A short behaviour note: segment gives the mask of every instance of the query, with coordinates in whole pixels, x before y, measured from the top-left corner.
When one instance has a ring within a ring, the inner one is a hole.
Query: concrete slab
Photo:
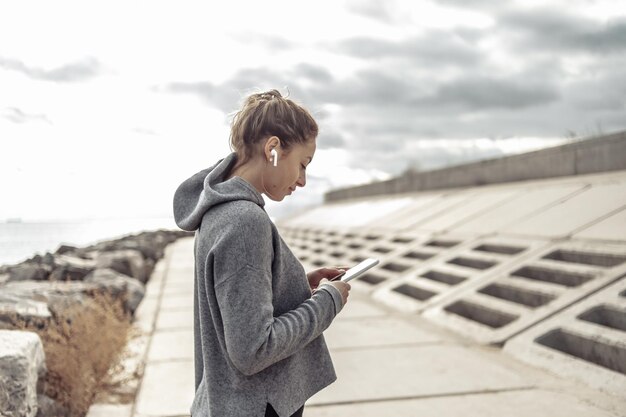
[[[353,319],[358,318],[381,317],[385,316],[388,312],[368,301],[356,298],[354,294],[351,294],[346,305],[345,305],[337,319]]]
[[[159,305],[157,298],[151,298],[147,299],[144,297],[135,312],[134,325],[138,326],[143,332],[147,333],[151,333],[154,327]]]
[[[421,417],[427,416],[450,417],[462,416],[467,417],[526,417],[530,416],[539,417],[616,417],[620,415],[591,405],[571,394],[535,389],[517,389],[512,391],[475,393],[462,395],[422,397],[413,399],[408,398],[404,399],[322,406],[306,405],[305,410],[306,417],[329,417],[333,416],[356,417],[373,417],[388,416]]]
[[[92,404],[89,409],[85,417],[131,417],[133,404]]]
[[[173,362],[155,362],[147,364],[135,407],[134,417],[163,416],[188,416],[195,393],[193,360],[181,360]]]
[[[626,241],[626,209],[622,209],[622,210],[599,222],[583,229],[579,232],[574,234],[574,238],[588,239],[607,240]]]
[[[522,262],[546,246],[546,242],[538,240],[497,237],[491,237],[475,240],[471,239],[442,251],[439,255],[426,261],[416,269],[410,271],[400,278],[381,285],[374,290],[373,297],[384,304],[399,311],[410,312],[418,312],[439,304],[470,290],[480,283]],[[453,235],[441,235],[438,239],[442,242],[459,242],[460,238]],[[414,248],[412,252],[425,253],[424,248]]]
[[[161,288],[163,284],[165,275],[167,271],[167,258],[164,257],[159,260],[156,265],[148,281],[145,286],[146,293],[144,297],[151,298],[156,297],[160,294]]]
[[[621,207],[626,206],[626,183],[618,183],[614,184],[593,184],[591,188],[573,196],[562,203],[536,214],[529,218],[502,229],[502,233],[550,237],[565,237]]]
[[[161,310],[176,310],[193,309],[193,294],[172,294],[174,295],[169,295],[161,300]]]
[[[153,335],[149,350],[147,356],[147,362],[164,361],[193,360],[193,330],[183,329],[174,331],[156,331]]]
[[[441,201],[443,194],[421,194],[414,197],[412,202],[405,207],[378,220],[373,224],[367,226],[388,230],[398,231],[407,229],[410,225],[415,223],[415,219],[411,216],[436,205]]]
[[[523,361],[549,370],[563,377],[577,380],[603,391],[623,397],[623,410],[626,410],[626,327],[626,274],[621,279],[522,333],[505,343],[504,350]]]
[[[462,205],[471,200],[473,196],[473,192],[455,192],[446,194],[436,201],[431,205],[423,207],[419,207],[413,212],[407,214],[406,221],[398,224],[402,226],[402,230],[414,230],[421,229],[420,225],[426,222]]]
[[[551,205],[559,202],[563,199],[566,199],[583,190],[585,186],[584,184],[565,184],[558,186],[546,186],[534,188],[538,186],[523,189],[523,192],[512,199],[501,204],[483,213],[479,214],[473,218],[450,227],[450,232],[462,234],[466,233],[479,236],[493,233],[513,223],[529,216]]]
[[[160,311],[157,319],[155,328],[157,331],[168,330],[172,330],[193,329],[193,309],[185,309],[181,310],[164,310]]]
[[[573,304],[616,280],[626,272],[626,245],[593,243],[570,241],[568,242],[551,244],[534,253],[531,257],[510,265],[505,269],[474,282],[467,284],[467,288],[424,310],[421,315],[436,323],[451,329],[480,343],[502,343],[536,323]]]
[[[462,205],[451,208],[427,221],[422,223],[418,227],[419,230],[425,230],[443,232],[477,215],[487,212],[501,204],[523,193],[523,190],[513,189],[501,189],[492,191],[475,193],[471,198],[464,201]]]
[[[193,295],[194,284],[193,279],[184,281],[171,281],[168,279],[165,283],[163,287],[163,293],[170,295]]]
[[[327,226],[331,225],[341,227],[350,227],[361,226],[391,214],[392,213],[403,208],[412,202],[412,198],[408,197],[393,198],[387,197],[379,199],[374,198],[363,201],[352,201],[347,203],[329,204],[318,207],[308,211],[301,215],[292,218],[282,224],[288,227],[304,227],[311,224],[316,225],[323,224]]]
[[[352,348],[365,348],[441,342],[442,338],[430,332],[425,331],[396,317],[377,317],[379,318],[337,319],[324,333],[329,346],[333,350]]]
[[[316,266],[322,266],[335,264],[354,265],[364,259],[372,257],[380,260],[380,264],[354,282],[353,287],[368,292],[376,289],[387,282],[392,282],[406,275],[410,275],[415,268],[424,267],[471,244],[472,239],[468,240],[454,235],[447,235],[443,237],[433,237],[429,234],[406,232],[399,233],[389,232],[371,232],[355,234],[348,242],[343,256],[331,259],[321,253],[311,256],[313,262],[317,262]]]
[[[429,395],[449,395],[472,391],[519,388],[528,387],[531,382],[510,369],[490,360],[476,351],[466,347],[440,344],[434,345],[332,351],[332,354],[339,380],[333,384],[332,388],[324,390],[312,397],[308,404],[331,404],[341,402],[356,402]]]
[[[193,283],[194,277],[194,267],[193,269],[194,262],[193,257],[185,261],[187,265],[191,265],[188,267],[175,267],[171,266],[169,269],[166,285],[180,283],[184,284]]]
[[[193,262],[190,265],[189,260],[193,260],[194,252],[194,237],[188,237],[179,239],[170,245],[171,249],[171,253],[167,260],[168,271],[174,269],[188,269],[193,267]],[[172,278],[171,277],[168,273],[168,278]]]

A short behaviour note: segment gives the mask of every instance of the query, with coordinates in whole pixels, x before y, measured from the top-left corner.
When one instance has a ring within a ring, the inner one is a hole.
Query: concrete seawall
[[[580,175],[626,169],[626,131],[560,146],[503,158],[488,160],[426,172],[408,173],[390,180],[331,191],[325,194],[325,201],[330,202],[369,196],[396,194],[427,190],[462,187],[559,177]]]

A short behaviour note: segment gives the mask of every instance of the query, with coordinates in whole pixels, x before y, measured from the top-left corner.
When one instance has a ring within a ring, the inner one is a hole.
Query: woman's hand
[[[341,281],[341,280],[334,281],[330,281],[325,278],[320,281],[319,285],[326,284],[332,285],[333,286],[338,289],[341,294],[342,298],[342,303],[344,306],[347,302],[347,301],[351,287],[349,283]]]
[[[334,277],[350,268],[348,267],[323,267],[307,273],[307,277],[309,285],[312,291],[316,289],[320,284],[321,279],[329,279]]]

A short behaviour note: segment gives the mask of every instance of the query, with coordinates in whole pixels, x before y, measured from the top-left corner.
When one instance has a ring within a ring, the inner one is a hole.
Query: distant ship
[[[6,219],[6,223],[22,223],[22,219],[18,217],[14,218],[8,218]]]

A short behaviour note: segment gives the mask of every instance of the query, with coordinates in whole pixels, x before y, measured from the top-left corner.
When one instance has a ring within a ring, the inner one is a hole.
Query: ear
[[[273,149],[280,150],[280,139],[276,136],[272,136],[268,138],[264,147],[264,153],[266,156],[266,160],[269,160],[271,157],[271,150]]]

